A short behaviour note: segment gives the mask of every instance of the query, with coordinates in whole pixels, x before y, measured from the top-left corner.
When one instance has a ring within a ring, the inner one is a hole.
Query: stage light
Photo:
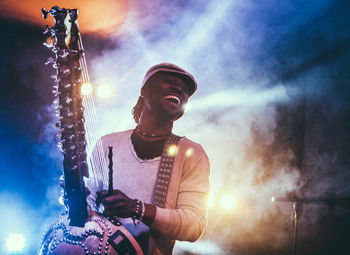
[[[81,94],[85,96],[86,96],[92,93],[92,85],[89,83],[83,83],[81,86]]]
[[[173,144],[174,145],[170,145],[167,150],[168,155],[171,157],[176,155],[178,148],[177,146]]]
[[[8,251],[13,252],[18,252],[22,251],[25,246],[25,239],[23,235],[21,234],[10,234],[6,240],[6,244]]]
[[[223,209],[228,211],[233,210],[236,206],[236,201],[234,197],[232,197],[234,196],[230,194],[226,194],[222,196],[220,200],[220,205],[222,208]]]
[[[96,88],[96,94],[99,98],[104,99],[105,99],[113,95],[111,86],[103,85],[101,85]]]
[[[187,149],[186,154],[185,152],[186,157],[191,157],[193,153],[193,149],[192,148],[188,148],[190,149]]]
[[[210,195],[209,195],[207,200],[207,204],[209,208],[210,208],[214,207],[215,203],[215,199],[214,196]]]

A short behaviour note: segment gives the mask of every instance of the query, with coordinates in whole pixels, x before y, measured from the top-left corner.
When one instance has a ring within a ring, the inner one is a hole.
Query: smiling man
[[[113,146],[113,180],[113,194],[109,195],[106,190],[99,190],[89,187],[92,192],[89,201],[90,206],[98,210],[99,205],[103,204],[104,214],[116,216],[136,239],[141,246],[145,254],[171,254],[176,240],[195,242],[202,234],[206,226],[207,198],[209,190],[209,163],[208,158],[202,146],[184,137],[180,137],[172,134],[173,123],[184,114],[184,106],[197,89],[197,85],[193,76],[183,69],[173,64],[163,63],[151,67],[147,72],[142,83],[141,94],[133,110],[133,116],[137,125],[135,129],[109,134],[101,138],[105,158],[107,158],[108,146]]]

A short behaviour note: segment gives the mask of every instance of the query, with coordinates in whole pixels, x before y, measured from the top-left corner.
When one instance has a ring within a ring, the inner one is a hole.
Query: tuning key
[[[51,57],[49,57],[45,63],[45,65],[47,65],[55,62],[55,59]]]

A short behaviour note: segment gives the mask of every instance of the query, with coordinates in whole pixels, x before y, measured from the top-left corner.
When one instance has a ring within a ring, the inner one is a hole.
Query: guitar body
[[[39,255],[54,254],[61,255],[102,254],[116,255],[127,254],[143,255],[143,252],[136,240],[116,218],[103,215],[87,209],[85,182],[82,177],[90,177],[86,160],[85,122],[83,101],[85,96],[81,94],[82,85],[89,82],[84,52],[77,22],[78,9],[64,9],[54,6],[50,11],[42,10],[45,19],[50,14],[55,18],[55,27],[47,27],[46,32],[51,32],[46,44],[56,55],[55,59],[51,58],[47,63],[52,63],[57,73],[53,77],[56,82],[54,90],[58,103],[56,112],[59,119],[56,125],[59,129],[58,137],[60,138],[59,146],[63,154],[64,186],[64,200],[67,211],[55,219],[44,236],[39,251]]]
[[[38,254],[41,255],[53,254],[60,255],[74,255],[97,254],[120,255],[122,254],[137,255],[143,254],[142,249],[134,238],[121,224],[118,220],[113,217],[107,217],[90,210],[88,213],[88,217],[84,227],[69,226],[68,214],[64,214],[55,219],[44,237],[41,247]]]

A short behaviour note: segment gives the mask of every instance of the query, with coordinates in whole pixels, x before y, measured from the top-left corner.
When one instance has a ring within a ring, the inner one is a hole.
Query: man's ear
[[[143,87],[141,89],[141,96],[144,97],[146,96],[149,90],[149,87],[148,80]]]

